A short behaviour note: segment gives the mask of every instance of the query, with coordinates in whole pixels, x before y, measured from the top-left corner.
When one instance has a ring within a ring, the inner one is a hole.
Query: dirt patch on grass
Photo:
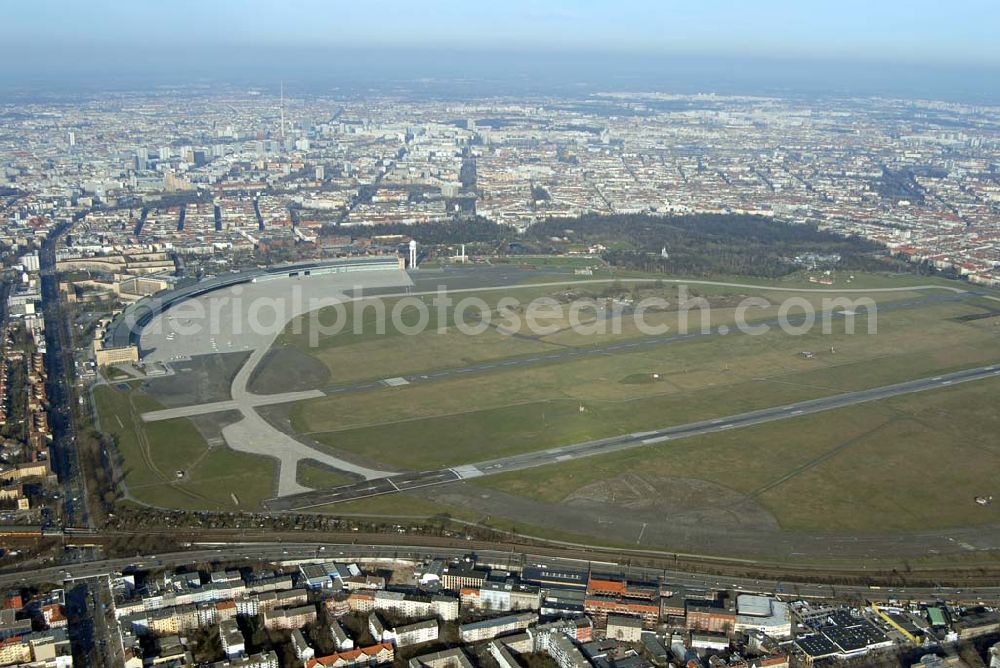
[[[273,394],[322,388],[330,383],[330,371],[322,362],[293,346],[271,348],[255,370],[248,383],[249,391],[258,394]]]
[[[668,521],[686,524],[703,524],[722,527],[758,528],[764,530],[775,530],[779,526],[773,515],[749,497],[729,488],[700,479],[675,477],[659,478],[629,473],[580,487],[563,501],[568,506],[583,506],[600,505],[618,508],[634,513],[662,513]]]
[[[661,381],[665,374],[661,374],[656,372],[646,372],[644,373],[636,373],[626,376],[619,381],[621,384],[632,385],[653,384]]]
[[[227,426],[243,419],[243,415],[238,411],[232,410],[215,413],[194,416],[189,418],[201,435],[203,436],[210,447],[222,446],[226,445],[224,437],[222,435],[222,429]]]

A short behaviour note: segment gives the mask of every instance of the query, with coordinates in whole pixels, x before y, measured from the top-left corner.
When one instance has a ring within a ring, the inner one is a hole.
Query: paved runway
[[[441,470],[417,472],[367,480],[325,490],[321,490],[283,497],[278,497],[267,502],[268,508],[274,510],[294,510],[345,501],[354,500],[448,483],[466,479],[453,469],[441,469]]]
[[[142,414],[143,421],[150,422],[189,417],[231,410],[238,410],[276,404],[297,402],[324,396],[324,392],[317,390],[291,392],[269,395],[256,395],[248,393],[241,401],[229,400],[162,409]],[[269,349],[263,348],[265,353]]]
[[[842,394],[645,432],[640,432],[511,456],[450,469],[423,472],[370,480],[360,483],[298,494],[270,500],[266,504],[269,509],[278,511],[302,509],[446,483],[477,477],[544,466],[578,458],[604,454],[644,446],[650,446],[678,439],[767,423],[912,393],[944,388],[956,384],[1000,376],[1000,365],[992,365],[900,383]],[[402,485],[396,484],[396,478],[401,479]]]

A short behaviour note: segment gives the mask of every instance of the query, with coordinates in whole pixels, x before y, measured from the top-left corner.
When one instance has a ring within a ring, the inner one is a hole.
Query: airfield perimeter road
[[[885,386],[851,392],[714,419],[553,448],[447,469],[405,474],[272,499],[265,503],[268,508],[275,511],[297,510],[454,482],[477,477],[544,466],[583,457],[593,456],[695,436],[777,421],[907,394],[943,388],[956,384],[1000,376],[1000,365],[991,365]]]

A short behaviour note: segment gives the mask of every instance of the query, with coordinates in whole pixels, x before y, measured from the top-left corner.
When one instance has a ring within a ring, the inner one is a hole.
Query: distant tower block
[[[283,96],[283,81],[281,81],[280,88],[280,100],[279,104],[280,110],[280,137],[282,141],[282,150],[284,149],[285,127],[284,107]]]
[[[409,268],[416,269],[417,249],[417,243],[415,240],[411,239],[409,243]]]

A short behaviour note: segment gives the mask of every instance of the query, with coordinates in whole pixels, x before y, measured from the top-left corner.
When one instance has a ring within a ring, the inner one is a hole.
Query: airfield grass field
[[[793,531],[891,532],[1000,523],[1000,508],[975,504],[974,496],[993,494],[997,486],[995,471],[1000,470],[1000,442],[996,441],[1000,420],[994,408],[1000,380],[992,379],[738,430],[683,439],[651,447],[477,479],[471,484],[551,503],[564,502],[576,496],[612,499],[611,503],[628,504],[629,477],[637,476],[667,489],[685,479],[705,480],[735,490],[748,501],[760,503],[777,518],[782,529]],[[609,491],[618,488],[618,500]]]
[[[529,519],[519,520],[473,512],[467,508],[438,503],[428,498],[426,494],[400,493],[373,497],[361,500],[327,505],[309,509],[313,512],[343,516],[388,519],[404,522],[410,520],[438,521],[480,526],[546,540],[609,547],[629,547],[626,543],[531,524]]]
[[[762,336],[716,336],[624,353],[617,352],[383,390],[321,398],[295,405],[290,412],[293,429],[328,447],[408,469],[423,469],[461,464],[564,444],[717,417],[1000,361],[1000,339],[993,330],[992,319],[964,322],[954,319],[978,309],[958,302],[880,313],[878,335],[819,334],[791,337],[776,329]],[[638,383],[635,379],[655,374],[659,377],[651,382]],[[801,351],[816,351],[810,360],[801,355]],[[367,357],[374,342],[364,342]]]
[[[778,314],[781,301],[790,297],[807,301],[818,309],[832,295],[788,292],[778,289],[742,289],[695,285],[688,288],[687,299],[707,299],[711,307],[704,311],[695,303],[680,311],[678,285],[630,284],[627,279],[618,283],[509,287],[499,290],[448,293],[457,302],[464,299],[482,300],[490,311],[490,327],[481,324],[477,308],[471,306],[462,317],[464,327],[484,326],[482,333],[471,335],[459,330],[453,311],[441,318],[430,294],[406,298],[422,300],[429,315],[420,335],[407,335],[389,322],[380,329],[375,323],[388,320],[402,298],[374,299],[348,305],[340,316],[331,307],[293,320],[276,342],[276,351],[292,349],[304,352],[330,370],[329,383],[336,385],[362,380],[385,378],[553,351],[557,346],[586,346],[638,339],[644,335],[632,317],[625,315],[616,329],[604,319],[604,312],[590,307],[580,309],[579,320],[588,330],[580,333],[571,328],[569,301],[578,298],[593,300],[597,308],[605,306],[606,295],[619,293],[639,299],[649,297],[663,298],[671,305],[665,310],[650,309],[642,316],[646,324],[672,333],[697,331],[704,325],[732,324],[741,298],[759,295],[772,303],[769,307],[748,307],[743,316],[749,325],[774,319]],[[524,305],[539,296],[558,302],[561,312],[554,316],[542,314],[537,321],[551,332],[537,335],[530,330]],[[881,303],[898,302],[924,296],[914,291],[866,294]],[[419,312],[411,306],[398,311],[404,328],[419,324]],[[500,300],[514,298],[520,306],[501,311],[496,307]],[[340,329],[334,335],[311,334],[331,330],[336,322]],[[260,373],[276,377],[264,364]],[[260,391],[266,393],[268,383],[260,383]]]
[[[712,483],[733,491],[740,503],[759,504],[774,515],[783,531],[865,532],[887,533],[1000,523],[1000,508],[975,504],[974,496],[992,493],[997,486],[995,472],[1000,465],[1000,445],[994,436],[1000,428],[1000,418],[992,409],[1000,381],[995,379],[759,426],[676,441],[651,447],[477,479],[469,483],[485,490],[496,490],[546,503],[566,503],[578,499],[598,499],[623,512],[654,501],[641,495],[655,488],[665,495],[691,489],[690,480]],[[465,508],[447,506],[407,494],[386,496],[327,506],[321,512],[406,518],[442,515],[479,523],[485,520]],[[485,518],[489,525],[550,539],[579,541],[580,537],[530,525],[530,517],[519,521],[496,516]]]
[[[347,484],[353,481],[351,477],[312,460],[304,460],[299,462],[297,472],[297,480],[301,485],[314,489],[318,489]]]
[[[936,303],[879,312],[877,335],[865,335],[866,320],[858,318],[856,335],[845,334],[837,321],[832,332],[789,336],[775,329],[762,336],[714,336],[626,352],[612,353],[377,391],[316,399],[295,405],[290,412],[292,427],[322,446],[411,470],[450,466],[608,436],[678,424],[1000,362],[1000,317],[967,318],[997,307],[996,302],[972,298],[962,302]],[[656,486],[686,477],[724,486],[766,508],[786,531],[888,532],[1000,522],[997,512],[974,503],[971,496],[993,492],[1000,449],[990,437],[995,425],[977,416],[987,412],[997,381],[985,381],[940,392],[909,396],[792,420],[537,469],[477,479],[473,484],[547,502],[562,502],[597,481],[612,481],[637,469]],[[620,334],[589,338],[564,328],[548,336],[519,339],[492,330],[474,338],[452,331],[414,336],[352,337],[312,353],[338,378],[377,378],[610,342],[632,340],[639,334],[626,326]],[[408,500],[381,498],[329,506],[328,511],[407,514]],[[734,320],[727,298],[755,292],[714,287],[699,294],[721,298],[710,319],[713,327]],[[880,306],[910,301],[936,293],[907,291],[872,294]],[[815,304],[823,297],[766,288],[759,292],[775,304],[785,296],[805,297]],[[862,277],[853,284],[870,288],[897,287],[895,280]],[[678,314],[666,311],[649,319],[676,327]],[[775,317],[773,307],[754,314],[759,322]],[[529,349],[512,351],[512,343]]]
[[[346,349],[316,351],[312,356],[329,366],[332,378],[329,385],[368,380],[376,380],[403,375],[412,375],[462,367],[482,362],[499,362],[521,358],[529,358],[540,353],[550,353],[569,348],[583,348],[641,339],[640,333],[625,325],[622,333],[591,337],[563,330],[547,336],[529,338],[512,336],[491,330],[475,336],[470,336],[453,329],[441,334],[431,333],[409,337],[373,338],[353,344]],[[732,324],[733,309],[717,309],[712,312],[711,325]],[[651,324],[666,324],[674,333],[678,329],[671,321],[678,317],[674,314],[653,314],[648,319]],[[747,320],[752,324],[774,315],[773,309]],[[693,324],[689,331],[698,330]],[[615,355],[620,360],[625,355]]]
[[[427,295],[430,319],[423,333],[409,336],[389,325],[384,334],[377,333],[375,308],[362,310],[360,334],[349,311],[341,333],[311,341],[310,316],[291,322],[256,372],[250,388],[257,393],[332,387],[496,362],[488,371],[328,396],[270,408],[264,415],[332,454],[403,470],[428,470],[717,417],[1000,362],[1000,302],[979,298],[921,303],[948,292],[901,290],[869,294],[879,305],[877,334],[868,335],[866,318],[858,315],[855,335],[845,333],[843,317],[834,317],[829,335],[817,327],[804,336],[790,336],[775,327],[761,336],[732,333],[564,358],[519,367],[515,361],[644,338],[627,317],[620,331],[593,335],[573,331],[565,318],[547,318],[556,331],[542,335],[520,329],[490,327],[473,337],[458,330],[453,314],[439,321]],[[472,487],[512,494],[544,505],[592,499],[628,511],[629,489],[668,496],[682,489],[722,490],[735,501],[761,507],[785,531],[891,532],[1000,523],[998,510],[973,503],[974,495],[994,493],[1000,456],[993,402],[1000,381],[989,380],[756,426],[470,481]],[[162,407],[141,389],[102,385],[94,390],[103,428],[118,440],[130,496],[143,503],[176,508],[236,509],[230,495],[237,494],[240,508],[253,509],[274,493],[274,461],[206,442],[199,425],[187,419],[142,423],[139,414]],[[737,302],[745,296],[763,295],[772,305],[748,310],[747,319],[756,324],[775,319],[781,299],[796,297],[818,306],[838,289],[893,289],[915,285],[968,286],[935,278],[859,274],[826,293],[791,293],[792,288],[818,288],[800,275],[771,284],[740,277],[732,280],[760,288],[691,285],[692,292],[711,301],[710,328],[735,324]],[[564,303],[575,297],[662,296],[676,304],[676,285],[645,284],[634,290],[624,275],[619,284],[536,285],[453,293],[452,298],[479,297],[495,312],[500,298],[552,297]],[[449,516],[477,523],[483,516],[467,508],[437,502],[430,492],[377,497],[318,508],[320,512],[401,517]],[[311,460],[301,460],[296,471],[298,483],[310,488],[336,487],[353,479]],[[646,322],[680,330],[680,313],[671,309],[647,313]],[[489,521],[514,530],[522,522],[497,515]],[[688,317],[692,332],[701,329],[697,308]],[[591,313],[583,321],[597,326],[602,314]],[[405,325],[415,325],[415,312],[403,312]],[[383,305],[390,314],[399,298],[389,297]],[[471,327],[480,321],[469,312],[463,321]]]
[[[103,430],[115,439],[129,495],[139,502],[166,508],[219,510],[256,509],[263,499],[272,496],[275,465],[272,459],[235,451],[223,445],[211,447],[192,422],[184,418],[144,424],[139,417],[141,413],[162,408],[153,398],[132,386],[125,390],[115,386],[103,385],[94,388],[94,397]],[[176,471],[184,471],[183,478],[176,477]],[[233,501],[233,494],[239,503]]]

